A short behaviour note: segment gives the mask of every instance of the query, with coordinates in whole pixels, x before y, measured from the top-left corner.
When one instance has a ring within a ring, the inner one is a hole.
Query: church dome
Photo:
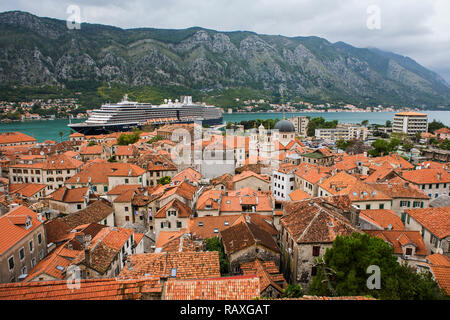
[[[290,121],[286,120],[281,120],[276,123],[274,127],[275,130],[279,130],[279,132],[295,132],[295,128],[293,124]]]

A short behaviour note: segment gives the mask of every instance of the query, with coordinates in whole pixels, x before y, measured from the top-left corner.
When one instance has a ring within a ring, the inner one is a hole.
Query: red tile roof
[[[88,187],[74,188],[73,189],[65,187],[61,187],[49,195],[49,199],[56,201],[68,203],[80,203],[85,201],[85,197],[88,191]]]
[[[213,278],[220,277],[220,272],[219,253],[216,251],[208,251],[206,252],[171,252],[155,253],[135,254],[127,257],[127,262],[119,275],[119,278],[133,278],[145,276],[170,277],[172,269],[176,269],[176,273],[175,278],[180,279]]]
[[[440,239],[444,238],[450,235],[450,207],[445,207],[433,208],[413,209],[407,209],[404,211],[437,237]]]
[[[0,133],[0,145],[7,144],[17,143],[30,142],[36,142],[37,140],[33,137],[27,135],[20,132],[8,132],[4,133]]]
[[[42,221],[38,220],[38,216],[35,212],[24,206],[20,206],[6,214],[0,217],[0,256],[22,239],[27,236],[37,228],[42,225]],[[26,230],[25,224],[27,217],[31,217],[31,226]]]
[[[411,171],[403,172],[401,176],[404,179],[416,184],[421,185],[421,184],[448,183],[450,182],[450,173],[443,169],[420,169]]]
[[[274,252],[279,253],[280,251],[276,243],[271,234],[261,228],[256,223],[250,221],[241,222],[223,230],[220,233],[226,254],[231,254],[255,245],[261,246]]]
[[[253,300],[260,297],[260,285],[258,276],[244,276],[226,277],[211,279],[204,279],[182,280],[169,279],[165,284],[164,291],[164,295],[163,299],[168,300]]]
[[[47,185],[43,184],[29,183],[25,183],[27,184],[10,184],[9,187],[9,191],[11,194],[15,193],[21,195],[25,197],[30,197],[34,195],[40,191],[46,188]]]
[[[254,260],[249,262],[241,263],[240,267],[244,275],[257,275],[260,280],[260,289],[262,293],[268,286],[271,286],[277,290],[282,293],[287,284],[283,276],[280,272],[274,261],[263,261],[259,259]]]
[[[375,209],[373,210],[360,210],[360,217],[373,223],[384,229],[388,229],[389,225],[391,226],[393,230],[406,230],[401,220],[394,211],[385,209]]]
[[[146,294],[160,294],[162,287],[157,277],[146,277],[148,278],[126,280],[114,279],[102,279],[80,280],[80,287],[75,289],[68,285],[67,280],[57,281],[40,281],[0,284],[0,300],[136,300],[143,299]],[[75,282],[70,283],[75,286]]]
[[[129,177],[127,176],[135,177],[142,176],[145,172],[145,170],[135,165],[127,163],[113,163],[105,161],[100,160],[100,162],[92,162],[84,166],[81,172],[73,176],[66,181],[67,184],[78,183],[82,183],[84,184],[89,182],[89,179],[91,179],[91,184],[104,184],[108,183],[108,177],[110,176]]]
[[[177,217],[182,218],[188,218],[192,213],[192,209],[190,208],[182,202],[177,199],[174,199],[168,203],[164,206],[156,213],[155,218],[165,218],[167,215],[167,210],[171,208],[176,208],[178,212]]]
[[[366,232],[371,235],[382,239],[392,245],[395,254],[403,254],[402,246],[409,244],[413,244],[416,248],[416,255],[427,256],[427,250],[421,235],[419,231],[393,230],[368,230],[364,232]]]
[[[335,197],[325,197],[317,198],[295,202],[285,202],[284,209],[286,213],[280,220],[282,225],[289,233],[297,243],[332,243],[338,235],[349,235],[355,232],[361,232],[355,228],[343,214],[350,210],[350,200],[348,196],[337,196]]]

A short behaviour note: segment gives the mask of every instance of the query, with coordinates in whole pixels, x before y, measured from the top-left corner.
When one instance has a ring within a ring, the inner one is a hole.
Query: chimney
[[[441,181],[439,180],[441,180],[441,175],[442,177],[441,173],[438,173],[437,176],[437,180]]]
[[[85,264],[88,266],[92,265],[91,264],[90,246],[91,236],[89,235],[85,235],[83,239],[84,242],[83,243],[85,255]]]
[[[251,222],[251,218],[248,214],[246,217],[246,222],[249,223]]]

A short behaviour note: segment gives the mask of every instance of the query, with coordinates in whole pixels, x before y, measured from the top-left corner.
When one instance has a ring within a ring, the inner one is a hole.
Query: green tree
[[[340,149],[345,151],[348,148],[353,145],[354,142],[350,140],[342,140],[344,139],[336,141],[336,147]]]
[[[375,157],[386,154],[389,152],[389,144],[386,140],[382,139],[378,139],[371,144],[372,148],[369,152],[370,155]]]
[[[121,134],[117,140],[119,146],[120,145],[127,145],[136,143],[139,140],[140,136],[140,131],[134,130],[133,133],[129,134]]]
[[[450,140],[446,139],[439,144],[439,148],[443,149],[444,150],[450,150]]]
[[[367,126],[369,122],[368,120],[363,120],[361,123],[362,126]]]
[[[152,144],[157,141],[162,140],[163,140],[163,137],[162,137],[158,135],[150,139],[148,139],[150,140],[146,142],[149,144]]]
[[[170,184],[171,182],[171,177],[169,176],[166,176],[162,177],[162,178],[158,180],[158,183],[163,185]]]
[[[299,298],[303,296],[303,289],[301,285],[298,285],[290,284],[283,290],[282,297],[285,298]]]
[[[336,128],[338,124],[338,120],[328,121],[324,121],[326,120],[322,117],[317,117],[319,118],[313,118],[309,121],[307,129],[307,135],[311,137],[315,136],[315,131],[316,129],[325,128]]]
[[[97,145],[97,142],[95,140],[91,140],[91,142],[90,140],[87,146],[92,146]]]
[[[442,293],[437,284],[429,274],[417,273],[406,265],[400,265],[393,253],[393,248],[383,240],[366,234],[355,233],[350,236],[338,236],[333,243],[332,247],[326,250],[323,260],[323,266],[318,268],[317,274],[313,278],[308,294],[316,295],[357,296],[372,296],[378,299],[400,300],[412,299],[416,300],[427,299],[438,299],[443,298]],[[380,289],[372,289],[367,286],[368,279],[372,274],[367,272],[369,266],[377,266],[380,271]],[[325,276],[324,269],[330,271]]]
[[[386,127],[392,127],[392,122],[389,120],[387,120],[385,124]]]
[[[402,141],[399,139],[395,138],[391,138],[389,143],[388,146],[388,150],[389,152],[396,151],[401,144],[402,144]]]
[[[443,128],[448,128],[440,121],[434,120],[428,124],[428,132],[433,133],[437,130]]]
[[[62,138],[64,134],[63,133],[62,131],[59,132],[60,140],[62,143]]]
[[[227,275],[229,272],[229,263],[225,254],[223,244],[220,238],[216,237],[212,238],[210,238],[206,239],[206,250],[209,251],[218,251],[219,253],[219,257],[220,269],[221,275]]]

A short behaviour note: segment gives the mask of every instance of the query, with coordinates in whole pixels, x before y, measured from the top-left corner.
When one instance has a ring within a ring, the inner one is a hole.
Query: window
[[[81,204],[77,204],[77,209],[80,210],[81,210],[81,206],[82,208]]]
[[[129,221],[129,216],[125,216],[125,220],[128,221]]]
[[[406,250],[405,255],[409,256],[412,255],[412,248],[406,248]]]
[[[124,207],[124,209],[127,213],[129,209],[126,205],[126,207]]]
[[[129,183],[129,179],[127,178],[125,178],[125,182],[126,184]]]
[[[371,205],[370,204],[366,204],[366,210],[370,210],[371,209]]]
[[[379,204],[379,209],[384,209],[384,204]]]
[[[410,215],[407,215],[407,224],[410,224]]]
[[[20,260],[23,260],[25,256],[24,252],[24,248],[22,248],[19,250],[19,254]]]
[[[30,252],[33,252],[34,247],[33,246],[33,241],[31,241],[30,240],[29,245]]]
[[[23,275],[27,274],[27,268],[25,265],[22,269],[22,273]]]
[[[312,267],[311,272],[311,276],[315,276],[317,273],[317,267]]]
[[[14,267],[14,257],[10,257],[8,260],[9,271],[10,269],[11,271]]]
[[[108,190],[108,186],[104,186],[104,192],[107,192]]]
[[[38,244],[41,244],[42,242],[42,236],[40,232],[38,235]]]
[[[320,246],[313,246],[313,251],[312,255],[315,256],[319,256],[320,254]]]
[[[96,191],[97,191],[97,186],[93,186],[93,190]]]
[[[182,227],[182,223],[179,221],[177,221],[177,228],[181,228]]]

